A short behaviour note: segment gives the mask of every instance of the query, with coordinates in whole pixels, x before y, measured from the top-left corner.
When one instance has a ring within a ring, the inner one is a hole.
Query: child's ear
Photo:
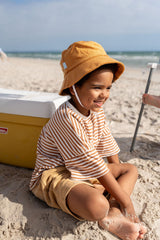
[[[73,90],[72,85],[69,89],[71,95],[75,95],[74,91]]]

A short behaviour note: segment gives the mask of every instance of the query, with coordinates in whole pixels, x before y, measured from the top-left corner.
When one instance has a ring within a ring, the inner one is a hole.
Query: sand
[[[119,156],[122,161],[131,163],[137,166],[139,173],[139,177],[132,195],[133,200],[137,214],[147,227],[148,231],[144,239],[149,240],[156,240],[160,239],[160,127],[160,109],[146,105],[143,114],[134,150],[131,154],[130,149],[132,139],[141,105],[141,98],[145,88],[148,75],[149,69],[145,68],[129,68],[127,67],[124,74],[121,79],[114,84],[111,93],[110,98],[104,107],[106,118],[111,130],[121,149]],[[80,222],[74,219],[60,210],[50,208],[44,203],[33,196],[28,187],[32,172],[32,170],[1,164],[0,165],[0,240],[56,240],[60,239],[65,240],[115,240],[118,239],[106,231],[102,230],[98,227],[97,223],[88,221]],[[60,87],[63,77],[60,67],[59,62],[51,60],[31,59],[13,58],[9,58],[7,62],[0,61],[0,88],[19,89],[36,91],[57,92]],[[153,74],[149,93],[158,95],[160,87],[160,71],[156,70]]]

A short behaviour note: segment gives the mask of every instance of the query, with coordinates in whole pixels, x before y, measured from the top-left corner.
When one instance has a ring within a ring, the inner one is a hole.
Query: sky
[[[66,48],[73,42],[83,40],[91,40],[99,43],[108,51],[153,51],[160,50],[160,0],[0,0],[0,47],[5,51],[60,51]]]

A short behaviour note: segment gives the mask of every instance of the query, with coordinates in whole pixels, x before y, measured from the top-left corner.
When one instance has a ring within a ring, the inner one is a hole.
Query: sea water
[[[107,50],[108,55],[118,60],[123,62],[126,66],[133,67],[146,67],[148,63],[159,63],[160,61],[160,51],[124,51],[108,52]],[[39,51],[41,52],[9,52],[6,54],[10,57],[15,57],[32,58],[47,59],[60,60],[61,56],[61,52],[57,52],[51,51],[43,52]]]

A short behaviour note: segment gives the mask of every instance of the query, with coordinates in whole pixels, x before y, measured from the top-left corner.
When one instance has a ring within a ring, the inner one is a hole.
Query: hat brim
[[[84,76],[95,70],[103,65],[112,64],[117,64],[117,69],[114,75],[114,77],[113,81],[116,81],[124,71],[125,69],[125,68],[124,64],[112,58],[107,55],[102,55],[100,56],[95,56],[91,58],[90,58],[78,65],[74,68],[74,71],[69,71],[66,75],[61,88],[59,95],[65,95],[67,94],[63,91],[66,89],[72,86],[82,79]]]

